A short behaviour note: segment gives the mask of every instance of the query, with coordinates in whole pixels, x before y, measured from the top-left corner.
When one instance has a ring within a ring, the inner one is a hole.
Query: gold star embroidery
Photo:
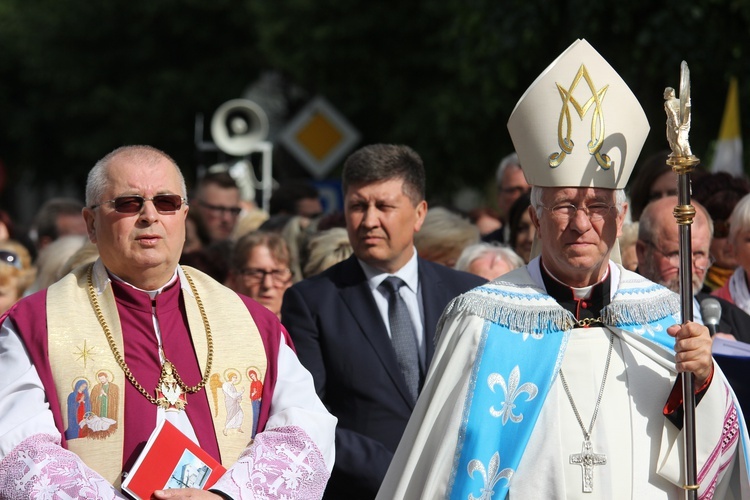
[[[85,338],[84,341],[83,348],[79,347],[77,348],[77,352],[74,354],[78,354],[77,360],[83,359],[84,367],[85,369],[88,360],[91,359],[93,362],[93,356],[96,350],[96,346],[88,348]]]

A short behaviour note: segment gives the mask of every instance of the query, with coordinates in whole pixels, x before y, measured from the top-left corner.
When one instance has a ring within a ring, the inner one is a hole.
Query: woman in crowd
[[[748,272],[750,272],[750,194],[743,197],[736,205],[729,219],[728,246],[738,265],[729,279],[722,287],[716,290],[711,294],[734,303],[750,315],[750,290],[748,286]]]
[[[33,281],[35,272],[31,262],[31,257],[29,251],[17,241],[8,239],[0,242],[0,314],[4,313],[18,300],[23,297],[24,293]]]
[[[303,269],[304,278],[308,278],[321,272],[335,264],[348,258],[353,252],[352,246],[349,240],[347,232],[345,228],[335,227],[315,234],[311,237],[307,246],[307,259]]]
[[[436,207],[428,210],[420,230],[414,236],[414,243],[418,253],[421,258],[450,267],[454,267],[458,258],[465,247],[480,242],[479,229],[467,219],[452,211],[442,207]]]
[[[293,274],[290,268],[291,259],[289,249],[283,237],[277,233],[259,232],[248,233],[237,241],[232,252],[231,263],[227,285],[235,291],[253,298],[279,317],[284,293],[291,285],[293,281]]]
[[[524,261],[510,248],[493,243],[482,242],[466,247],[461,254],[455,266],[455,269],[471,273],[485,278],[490,281],[510,271],[518,268],[524,265]]]

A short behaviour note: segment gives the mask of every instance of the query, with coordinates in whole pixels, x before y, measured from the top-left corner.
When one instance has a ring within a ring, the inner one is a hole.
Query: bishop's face
[[[599,282],[607,268],[611,250],[621,232],[627,206],[625,205],[621,214],[616,213],[614,190],[598,188],[548,188],[543,188],[541,200],[543,207],[539,216],[532,207],[530,213],[542,245],[542,260],[546,268],[559,280],[573,287],[585,287]],[[582,208],[595,206],[603,204],[613,206],[601,220],[592,220]],[[556,212],[552,208],[568,204],[579,208],[567,218]]]

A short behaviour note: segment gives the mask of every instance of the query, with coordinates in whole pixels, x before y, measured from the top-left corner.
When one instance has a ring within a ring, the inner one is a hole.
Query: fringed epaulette
[[[621,326],[640,324],[646,324],[661,320],[669,316],[674,316],[680,313],[680,299],[678,295],[665,287],[654,283],[634,273],[623,273],[620,286],[611,303],[602,310],[602,319],[605,324]]]
[[[575,318],[571,313],[563,308],[552,298],[530,281],[526,283],[514,283],[507,281],[495,280],[463,294],[452,300],[445,309],[438,325],[438,331],[441,331],[446,318],[459,313],[475,315],[516,332],[523,332],[535,335],[571,329],[575,324]]]

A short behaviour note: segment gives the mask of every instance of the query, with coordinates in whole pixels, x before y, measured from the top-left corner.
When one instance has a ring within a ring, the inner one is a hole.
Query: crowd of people
[[[41,206],[29,234],[20,234],[7,213],[0,217],[0,498],[117,498],[145,443],[168,421],[228,469],[208,490],[154,488],[153,498],[416,499],[459,498],[681,498],[685,489],[697,489],[700,498],[749,498],[746,381],[712,356],[713,340],[750,343],[750,181],[696,171],[691,249],[694,320],[680,322],[680,242],[672,211],[677,202],[677,178],[667,161],[686,150],[658,152],[636,165],[649,128],[639,102],[613,68],[585,41],[577,41],[534,81],[513,111],[508,126],[516,151],[501,159],[495,173],[497,200],[466,215],[449,207],[427,205],[426,167],[418,153],[406,145],[370,144],[348,156],[342,170],[343,210],[325,213],[317,190],[305,180],[280,183],[266,214],[245,198],[229,171],[208,171],[190,191],[179,167],[168,154],[149,146],[124,146],[105,155],[89,172],[83,200],[55,198]],[[698,485],[685,483],[682,372],[692,372],[696,404]],[[562,83],[571,95],[580,81],[608,88],[594,103],[595,115],[559,113]],[[706,328],[705,300],[719,300],[720,319]],[[557,121],[574,117],[565,132]]]

